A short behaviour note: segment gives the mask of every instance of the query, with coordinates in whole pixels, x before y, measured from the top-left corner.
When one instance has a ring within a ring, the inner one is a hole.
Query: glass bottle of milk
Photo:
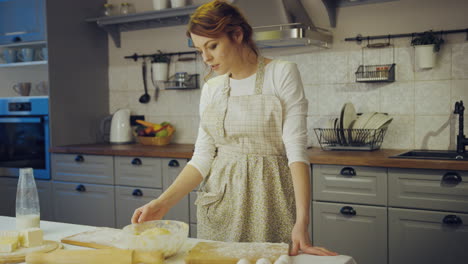
[[[33,168],[24,168],[20,170],[20,175],[18,184],[17,188],[16,203],[16,229],[19,230],[36,227],[40,227],[40,210],[38,194],[33,174]]]

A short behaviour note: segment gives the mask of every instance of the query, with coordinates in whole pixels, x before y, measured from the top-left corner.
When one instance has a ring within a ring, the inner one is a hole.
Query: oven
[[[33,168],[35,178],[40,179],[50,179],[49,128],[49,101],[47,96],[32,96],[30,97],[18,97],[0,98],[0,176],[9,176],[18,177],[20,168],[28,167]]]

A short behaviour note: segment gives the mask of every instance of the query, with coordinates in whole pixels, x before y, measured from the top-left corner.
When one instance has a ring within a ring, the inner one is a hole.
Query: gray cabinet
[[[407,169],[397,169],[389,168],[389,205],[395,207],[420,208],[425,209],[468,212],[468,171],[423,170]]]
[[[16,194],[18,179],[16,178],[0,177],[0,215],[5,216],[15,216],[15,208]]]
[[[313,199],[312,208],[313,243],[317,246],[324,246],[340,253],[350,255],[360,264],[387,263],[387,210],[385,206],[387,202],[387,170],[383,168],[327,165],[313,165],[312,172]]]
[[[15,216],[17,183],[18,183],[18,178],[14,178],[0,177],[0,215],[5,216]],[[36,185],[37,187],[40,206],[41,220],[54,220],[52,206],[51,202],[52,194],[52,185],[50,181],[36,180]]]
[[[359,264],[374,263],[387,263],[391,264],[408,263],[466,263],[468,256],[465,249],[468,244],[468,171],[360,167],[328,165],[313,165],[313,243],[318,246],[325,246],[340,253],[352,255]]]
[[[188,160],[184,159],[174,159],[162,158],[163,184],[164,191],[168,188],[186,165]],[[190,208],[189,199],[188,195],[183,198],[168,212],[164,218],[166,219],[182,221],[189,224],[189,206]]]
[[[88,155],[74,154],[53,154],[51,157],[53,166],[51,168],[53,180],[68,181],[83,182],[101,184],[114,184],[113,156]]]
[[[115,198],[114,191],[114,186],[108,185],[93,184],[87,183],[65,182],[58,182],[56,181],[53,183],[54,209],[55,220],[59,222],[96,226],[115,227],[115,206],[114,202]]]
[[[163,183],[162,170],[162,163],[161,159],[157,158],[129,157],[123,157],[117,156],[114,158],[115,166],[115,181],[116,185],[133,186],[145,187],[152,188],[162,188]]]
[[[313,216],[313,223],[314,245],[329,248],[341,254],[350,255],[355,259],[357,263],[387,263],[387,209],[384,207],[370,206],[340,203],[313,202],[314,213]]]
[[[119,186],[115,186],[116,210],[116,227],[121,228],[127,225],[131,224],[131,218],[135,210],[136,209],[156,198],[163,192],[159,189],[145,188],[131,187]]]
[[[393,208],[389,208],[389,264],[412,263],[437,264],[444,263],[458,264],[467,263],[468,257],[467,244],[468,246],[468,214],[451,212],[431,211],[416,210]]]

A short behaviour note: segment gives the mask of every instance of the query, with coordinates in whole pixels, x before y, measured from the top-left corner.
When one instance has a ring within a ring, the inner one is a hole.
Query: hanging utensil
[[[143,58],[142,71],[143,79],[144,91],[145,93],[139,98],[139,102],[145,104],[149,102],[151,97],[150,96],[148,93],[146,79],[147,67],[145,58]]]
[[[159,87],[157,82],[158,81],[154,79],[153,66],[153,62],[151,65],[151,78],[153,85],[155,88],[155,92],[154,97],[155,95],[155,100],[157,100],[159,95]]]

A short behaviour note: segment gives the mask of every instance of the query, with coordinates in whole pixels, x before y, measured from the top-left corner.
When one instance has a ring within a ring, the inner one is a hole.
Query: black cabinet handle
[[[78,155],[75,157],[75,161],[78,162],[83,162],[84,161],[84,157],[82,155]]]
[[[140,197],[143,196],[143,192],[139,189],[135,189],[132,193],[133,197],[134,196]]]
[[[15,37],[14,36],[13,41],[14,43],[21,42],[22,41],[21,37],[17,37],[19,36]]]
[[[134,158],[131,163],[132,165],[136,165],[137,166],[142,165],[142,163],[141,159],[137,158]]]
[[[449,184],[457,184],[461,182],[462,180],[461,176],[457,173],[453,172],[448,172],[444,174],[442,178],[442,182]]]
[[[344,215],[355,216],[356,214],[356,212],[353,207],[349,206],[345,206],[340,209],[340,213]]]
[[[76,191],[81,192],[85,192],[86,190],[85,186],[81,184],[79,185],[75,188]]]
[[[168,165],[170,167],[179,167],[180,165],[178,161],[176,160],[171,160]]]
[[[340,174],[343,176],[356,176],[356,172],[354,168],[350,167],[345,167],[341,169]]]
[[[461,218],[455,215],[448,215],[443,218],[443,223],[447,225],[459,225],[463,224],[463,222]]]

